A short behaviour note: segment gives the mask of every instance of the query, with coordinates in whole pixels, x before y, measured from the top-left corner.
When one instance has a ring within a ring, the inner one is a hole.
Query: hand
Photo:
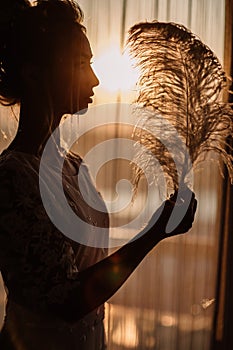
[[[152,218],[153,222],[154,222],[153,226],[157,233],[159,231],[163,238],[173,236],[179,234],[186,233],[192,226],[197,206],[197,200],[195,199],[195,195],[190,189],[186,188],[185,190],[181,191],[176,191],[170,198],[170,199],[165,201],[155,213]]]

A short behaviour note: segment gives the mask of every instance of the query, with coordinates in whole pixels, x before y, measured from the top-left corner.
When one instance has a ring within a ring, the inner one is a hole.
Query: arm
[[[69,304],[73,314],[68,317],[80,318],[106,301],[117,291],[149,252],[162,240],[167,237],[187,232],[191,228],[194,218],[197,202],[193,194],[186,213],[183,219],[176,229],[172,231],[169,235],[165,233],[166,225],[175,204],[172,200],[166,201],[162,212],[157,221],[151,228],[147,229],[147,227],[139,234],[139,238],[131,241],[122,247],[113,254],[94,265],[84,271],[80,272],[78,276],[79,286],[78,291],[74,289],[64,305],[64,313]],[[180,205],[180,210],[186,203]],[[153,222],[153,217],[151,221]]]
[[[112,296],[122,285],[151,249],[163,239],[169,236],[165,233],[166,224],[174,206],[174,201],[166,201],[162,213],[156,223],[145,229],[139,238],[130,242],[108,257],[84,270],[75,274],[71,279],[68,275],[67,266],[72,266],[72,257],[69,253],[70,248],[64,237],[51,223],[46,215],[41,215],[42,205],[33,195],[30,202],[30,196],[25,198],[25,189],[20,193],[18,188],[14,191],[14,183],[8,175],[4,177],[0,187],[1,191],[0,232],[0,267],[11,278],[6,281],[11,298],[36,312],[49,311],[61,318],[71,322],[79,319],[102,304]],[[187,212],[181,223],[170,235],[186,232],[192,226],[196,203],[193,196]]]

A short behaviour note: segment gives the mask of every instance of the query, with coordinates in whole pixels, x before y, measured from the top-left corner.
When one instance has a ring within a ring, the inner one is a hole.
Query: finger
[[[175,190],[175,192],[174,193],[170,195],[170,200],[173,202],[177,202],[177,204],[181,204],[185,202],[190,201],[190,202],[195,198],[195,194],[187,186],[179,190]]]
[[[194,199],[193,212],[194,216],[197,208],[197,201],[198,200]]]
[[[197,207],[197,201],[198,200],[194,199],[192,209],[192,215],[194,221],[194,219]]]
[[[170,195],[169,201],[175,203],[177,199],[178,194],[178,190],[174,190],[176,191],[174,193]]]
[[[197,200],[194,198],[190,204],[186,214],[187,219],[189,217],[192,223],[194,220],[195,214],[197,206]]]
[[[181,197],[184,202],[185,200],[185,202],[190,200],[191,203],[194,200],[195,196],[194,192],[189,189],[188,186],[185,190],[180,192],[180,197]]]

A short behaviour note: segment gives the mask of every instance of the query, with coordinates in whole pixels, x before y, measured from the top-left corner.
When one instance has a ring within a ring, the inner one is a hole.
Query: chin
[[[88,109],[88,105],[87,107],[85,107],[76,112],[75,114],[82,115],[86,113],[87,113]]]
[[[82,102],[84,103],[80,103],[78,110],[77,112],[76,110],[76,114],[82,115],[86,113],[88,110],[88,102],[84,101]]]

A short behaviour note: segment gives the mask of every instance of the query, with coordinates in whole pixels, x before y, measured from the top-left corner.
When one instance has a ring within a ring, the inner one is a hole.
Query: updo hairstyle
[[[24,65],[31,64],[36,65],[42,69],[52,64],[56,58],[57,53],[56,49],[62,39],[67,39],[67,36],[71,35],[74,25],[78,26],[80,31],[84,31],[84,27],[82,26],[83,14],[79,6],[72,0],[42,0],[32,3],[27,0],[1,0],[0,9],[0,103],[4,105],[13,105],[20,102],[22,95],[22,89],[21,70]]]

